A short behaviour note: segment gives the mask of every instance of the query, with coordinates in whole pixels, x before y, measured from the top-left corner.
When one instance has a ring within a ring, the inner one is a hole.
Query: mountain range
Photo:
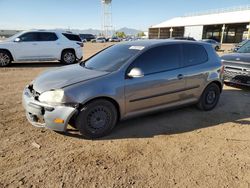
[[[90,29],[92,28],[83,30],[76,29],[72,29],[69,31],[72,31],[74,33],[88,34],[99,35],[101,32],[102,34],[102,31],[97,29]],[[119,29],[114,32],[123,32],[127,35],[136,35],[141,32],[142,32],[142,31],[135,29],[125,27],[120,29]]]

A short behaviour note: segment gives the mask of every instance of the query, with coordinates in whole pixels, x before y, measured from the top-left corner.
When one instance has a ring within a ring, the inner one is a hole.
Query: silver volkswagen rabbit
[[[198,108],[206,111],[214,108],[218,103],[223,86],[223,66],[220,59],[210,44],[190,41],[164,40],[147,40],[122,43],[109,47],[98,53],[81,63],[50,70],[40,75],[25,88],[23,94],[23,105],[26,111],[27,118],[32,125],[39,127],[44,127],[61,132],[67,131],[68,123],[78,129],[84,138],[97,138],[109,134],[119,120],[120,120],[158,110],[190,104],[197,104]]]

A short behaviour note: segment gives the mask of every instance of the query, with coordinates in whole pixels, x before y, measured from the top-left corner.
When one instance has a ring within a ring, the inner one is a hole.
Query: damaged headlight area
[[[59,89],[60,90],[57,90],[47,91],[43,93],[39,96],[39,100],[40,102],[51,103],[63,103],[65,99],[65,95],[64,91]]]

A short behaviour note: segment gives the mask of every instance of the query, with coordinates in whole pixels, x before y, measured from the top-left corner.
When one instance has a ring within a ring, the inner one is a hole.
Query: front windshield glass
[[[243,46],[244,44],[248,42],[248,40],[245,40],[243,41],[238,44],[239,46]]]
[[[246,43],[236,51],[239,53],[250,53],[250,41],[249,41]]]
[[[131,47],[131,45],[123,44],[119,44],[108,48],[98,54],[97,54],[85,62],[85,66],[87,69],[100,70],[98,71],[112,72],[118,70],[125,62],[138,53],[139,53],[140,49]]]

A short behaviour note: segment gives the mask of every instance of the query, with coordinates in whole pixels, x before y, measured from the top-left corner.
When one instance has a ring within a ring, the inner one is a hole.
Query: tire
[[[12,60],[11,54],[8,52],[4,50],[0,50],[0,67],[5,67],[10,65]]]
[[[61,57],[61,61],[62,63],[67,65],[71,64],[76,63],[76,56],[74,51],[72,50],[64,50],[62,53]]]
[[[215,108],[219,100],[220,96],[220,89],[218,85],[214,83],[212,83],[208,85],[203,92],[197,105],[197,106],[200,110],[209,111]]]
[[[118,115],[116,107],[110,102],[106,100],[99,99],[85,105],[82,109],[78,115],[76,119],[76,126],[79,131],[84,138],[91,139],[99,138],[104,136],[111,132],[111,131],[117,123],[117,119]]]
[[[219,47],[217,45],[215,48],[215,51],[218,51],[219,49]]]

